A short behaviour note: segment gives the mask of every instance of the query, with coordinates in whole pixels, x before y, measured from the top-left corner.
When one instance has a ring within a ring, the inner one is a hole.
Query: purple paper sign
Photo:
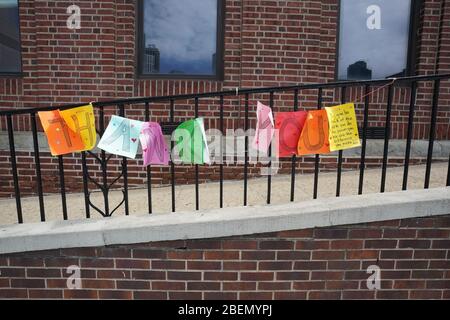
[[[143,152],[144,167],[151,164],[158,165],[168,165],[169,161],[169,156],[168,149],[163,136],[161,127],[158,123],[152,122],[145,122],[142,127],[140,136],[140,140]]]

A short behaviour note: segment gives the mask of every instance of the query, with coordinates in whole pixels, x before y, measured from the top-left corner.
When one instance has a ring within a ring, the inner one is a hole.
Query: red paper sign
[[[278,157],[290,157],[297,154],[298,141],[300,137],[307,115],[307,111],[298,111],[296,112],[286,112],[276,113],[275,128],[278,130],[279,140]]]

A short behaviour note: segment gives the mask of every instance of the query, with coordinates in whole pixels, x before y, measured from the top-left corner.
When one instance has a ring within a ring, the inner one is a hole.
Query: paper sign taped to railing
[[[137,153],[139,142],[139,138],[143,123],[144,122],[128,119],[113,115],[110,122],[97,147],[110,153],[134,159]]]
[[[269,147],[271,143],[274,133],[274,121],[271,108],[265,105],[258,101],[257,106],[257,123],[255,136],[253,142],[253,148],[262,152],[267,153]]]
[[[61,115],[59,110],[50,111],[38,112],[38,115],[47,138],[50,150],[53,156],[57,156],[77,152],[84,149],[84,144],[80,135],[69,127]]]
[[[309,111],[307,117],[304,128],[302,132],[301,136],[298,142],[298,155],[321,154],[330,153],[329,137],[328,122],[327,112],[324,110],[315,110],[313,111]]]
[[[174,139],[176,142],[176,148],[174,153],[183,163],[194,164],[201,164],[210,163],[209,152],[202,118],[199,118],[187,121],[181,124],[174,132]]]
[[[94,112],[92,104],[84,106],[66,110],[60,112],[61,115],[70,129],[81,137],[84,145],[83,149],[77,151],[83,151],[92,150],[95,146],[97,138],[95,126],[95,119]]]
[[[275,126],[278,130],[279,140],[278,157],[290,157],[296,155],[298,142],[307,116],[307,112],[303,111],[298,111],[296,112],[284,112],[276,113]]]
[[[140,137],[141,146],[142,146],[144,166],[147,166],[151,164],[156,165],[168,165],[169,161],[169,155],[168,148],[165,141],[163,136],[161,127],[158,123],[152,122],[145,122],[142,127]]]
[[[330,143],[330,150],[333,151],[342,150],[360,146],[361,144],[359,137],[358,129],[354,105],[352,102],[347,104],[325,108],[328,116],[329,121],[330,135],[329,139]]]

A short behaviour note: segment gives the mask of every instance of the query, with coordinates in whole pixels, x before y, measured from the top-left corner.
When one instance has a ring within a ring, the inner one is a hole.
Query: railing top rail
[[[189,94],[148,97],[120,99],[115,100],[92,102],[93,106],[101,108],[107,106],[129,104],[149,103],[154,102],[163,102],[173,100],[187,100],[197,98],[207,98],[223,96],[230,96],[234,95],[263,93],[281,91],[314,89],[327,88],[331,87],[335,88],[362,85],[383,85],[388,84],[395,79],[395,83],[402,82],[425,81],[430,81],[450,78],[450,73],[446,74],[428,75],[405,77],[367,80],[349,81],[344,81],[298,85],[293,85],[272,87],[248,88],[233,90]],[[83,106],[87,103],[78,103],[76,104],[70,104],[37,108],[12,109],[4,110],[0,110],[0,116],[27,114],[32,114],[41,111],[49,111],[59,109],[63,110]]]

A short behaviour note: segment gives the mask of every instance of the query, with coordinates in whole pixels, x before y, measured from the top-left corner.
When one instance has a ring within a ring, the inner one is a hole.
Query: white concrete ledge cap
[[[0,226],[0,254],[68,248],[132,244],[161,241],[214,238],[244,235],[319,227],[353,224],[450,214],[450,187],[423,190],[417,190],[323,199],[277,205],[229,208],[196,212],[182,212],[171,214],[114,217],[97,220],[88,220],[36,223],[17,225]]]

